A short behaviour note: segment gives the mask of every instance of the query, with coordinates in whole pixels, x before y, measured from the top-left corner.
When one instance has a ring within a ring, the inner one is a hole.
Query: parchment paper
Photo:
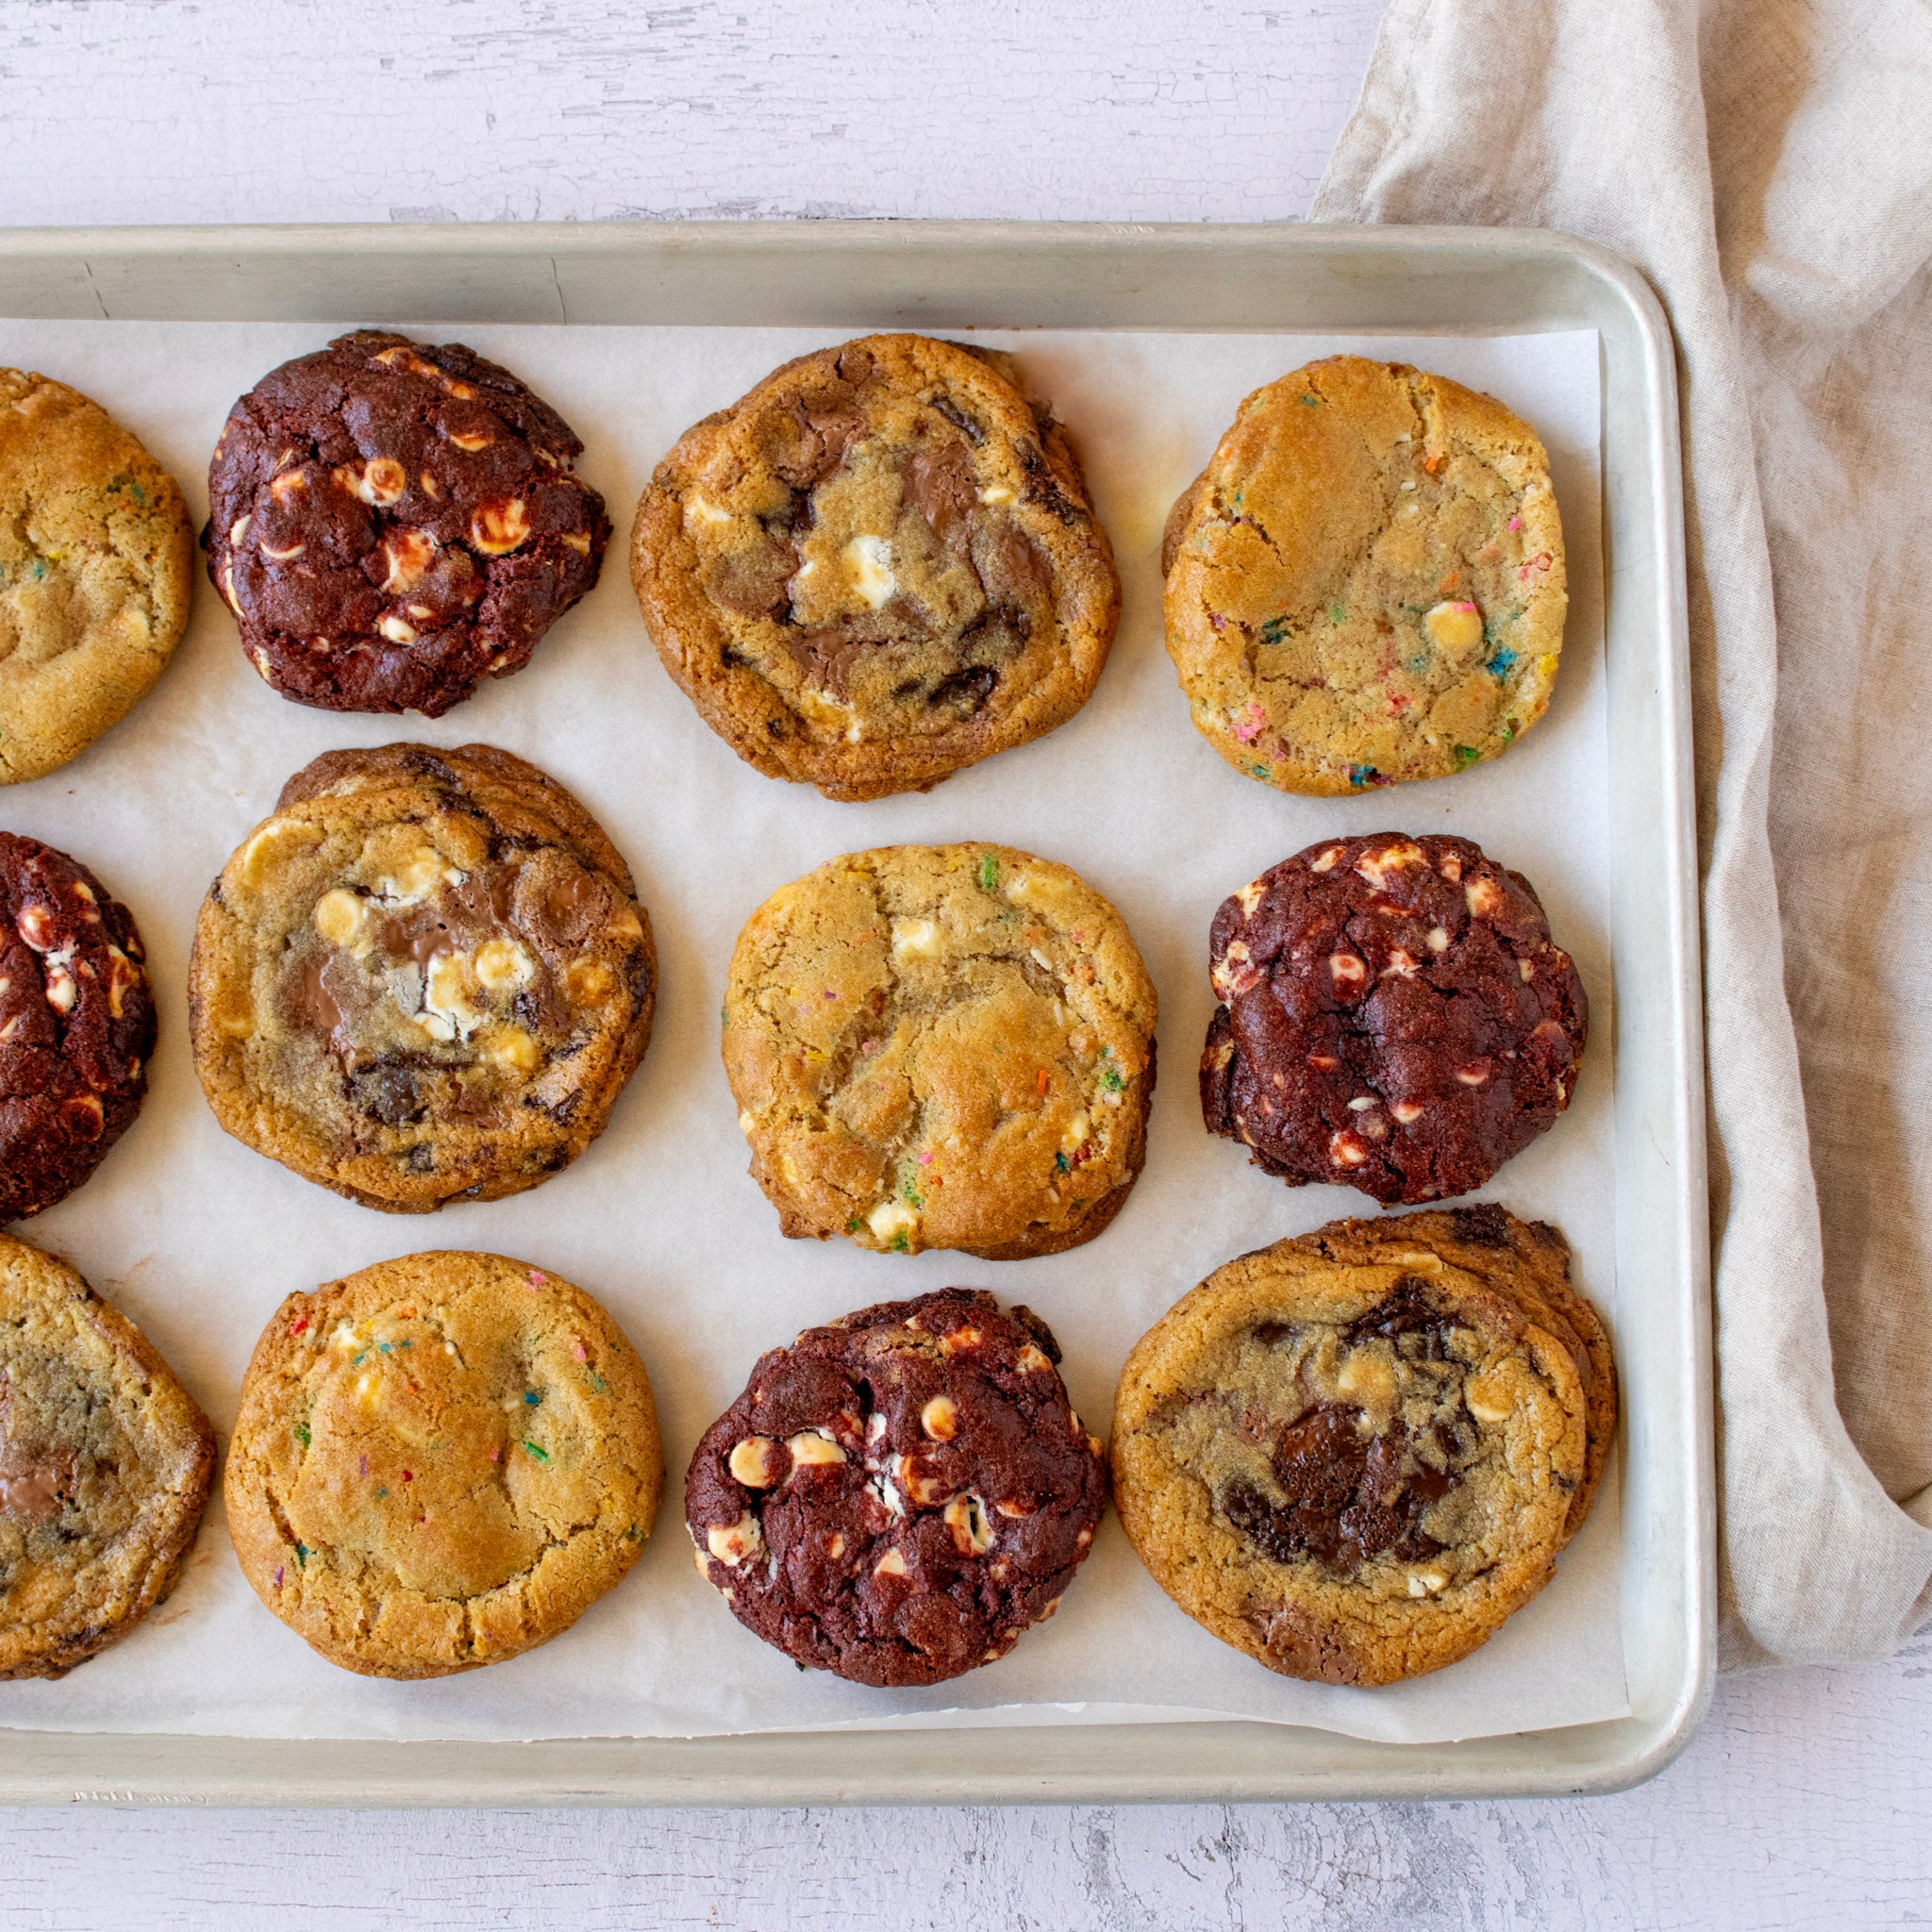
[[[1550,1587],[1473,1657],[1429,1678],[1373,1692],[1281,1680],[1193,1625],[1147,1578],[1110,1515],[1059,1613],[1000,1663],[927,1692],[880,1692],[798,1669],[743,1630],[694,1572],[679,1507],[686,1456],[766,1347],[862,1304],[959,1282],[1033,1305],[1060,1337],[1072,1397],[1098,1429],[1126,1349],[1178,1296],[1226,1257],[1371,1205],[1345,1189],[1285,1190],[1201,1127],[1193,1073],[1209,1010],[1206,930],[1223,896],[1318,836],[1384,829],[1465,833],[1534,881],[1592,1000],[1591,1042],[1571,1110],[1486,1191],[1516,1211],[1557,1222],[1575,1247],[1580,1280],[1614,1323],[1612,1094],[1596,336],[1591,331],[1507,338],[997,334],[1071,426],[1123,571],[1124,621],[1099,691],[1071,724],[917,796],[853,807],[754,774],[701,724],[650,651],[626,578],[629,516],[651,466],[686,426],[825,336],[800,330],[463,326],[417,335],[465,341],[525,376],[585,437],[584,474],[606,493],[617,530],[598,590],[540,645],[532,665],[437,722],[324,714],[275,697],[245,664],[229,614],[203,580],[191,633],[155,693],[87,756],[50,778],[0,792],[0,824],[74,851],[137,912],[162,1007],[162,1035],[143,1115],[85,1189],[14,1232],[62,1253],[146,1330],[225,1433],[252,1342],[284,1293],[426,1247],[491,1248],[555,1269],[602,1298],[641,1351],[660,1402],[669,1482],[656,1532],[638,1568],[571,1631],[524,1658],[435,1683],[369,1681],[325,1664],[259,1605],[238,1572],[216,1501],[177,1593],[133,1636],[62,1682],[0,1685],[0,1724],[39,1728],[483,1740],[949,1722],[1115,1722],[1210,1715],[1312,1724],[1376,1740],[1437,1740],[1607,1719],[1628,1711],[1619,1610],[1619,1496],[1614,1472]],[[398,740],[503,744],[571,786],[626,853],[654,920],[663,974],[655,1041],[602,1139],[574,1168],[515,1199],[394,1218],[335,1198],[224,1136],[203,1103],[187,1051],[184,982],[194,913],[207,885],[294,770],[326,748]],[[997,839],[1072,864],[1122,908],[1160,991],[1160,1066],[1146,1170],[1126,1208],[1100,1240],[1060,1257],[998,1265],[939,1252],[908,1258],[785,1239],[753,1181],[718,1055],[718,1014],[729,948],[746,916],[775,887],[837,853],[892,841]],[[1313,357],[1346,349],[1413,361],[1501,395],[1544,436],[1565,522],[1572,600],[1564,664],[1549,716],[1507,758],[1453,778],[1336,802],[1289,798],[1234,774],[1194,733],[1162,646],[1157,554],[1163,517],[1250,390]],[[0,322],[0,362],[42,369],[90,392],[142,437],[204,515],[207,458],[232,399],[269,368],[338,332],[323,325]]]

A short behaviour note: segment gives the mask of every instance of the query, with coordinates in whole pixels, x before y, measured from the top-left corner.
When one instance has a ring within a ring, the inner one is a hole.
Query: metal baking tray
[[[950,1730],[941,1755],[924,1732],[778,1734],[690,1740],[584,1739],[492,1745],[0,1731],[0,1802],[398,1805],[680,1804],[793,1805],[1445,1798],[1610,1791],[1652,1776],[1689,1740],[1709,1696],[1715,1648],[1715,1496],[1702,1038],[1682,500],[1674,349],[1661,306],[1633,269],[1592,244],[1548,231],[1414,227],[802,223],[0,230],[0,315],[14,318],[419,322],[794,325],[852,331],[870,326],[1315,331],[1595,328],[1602,357],[1607,671],[1612,800],[1618,1266],[1623,1380],[1623,1609],[1631,1714],[1616,1721],[1439,1744],[1380,1744],[1312,1728],[1224,1722]]]

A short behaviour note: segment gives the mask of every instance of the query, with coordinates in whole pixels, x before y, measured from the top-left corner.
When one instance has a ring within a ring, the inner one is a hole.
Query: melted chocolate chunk
[[[1285,1500],[1277,1504],[1250,1482],[1228,1483],[1219,1500],[1223,1514],[1258,1550],[1279,1563],[1310,1557],[1332,1571],[1344,1574],[1385,1553],[1404,1561],[1417,1561],[1444,1547],[1422,1528],[1422,1516],[1456,1485],[1455,1474],[1431,1467],[1417,1457],[1399,1421],[1379,1435],[1363,1438],[1358,1427],[1359,1411],[1341,1404],[1319,1403],[1283,1430],[1270,1461]]]

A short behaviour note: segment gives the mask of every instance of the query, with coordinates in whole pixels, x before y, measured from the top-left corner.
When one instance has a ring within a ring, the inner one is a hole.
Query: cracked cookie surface
[[[85,865],[30,838],[0,831],[0,1222],[25,1216],[53,1206],[89,1178],[141,1109],[157,1035],[157,1010],[135,921]]]
[[[1326,1182],[1351,1186],[1385,1203],[1427,1201],[1474,1190],[1551,1124],[1570,1102],[1587,1035],[1587,1001],[1571,958],[1555,944],[1533,888],[1465,839],[1388,833],[1321,841],[1277,865],[1223,903],[1210,928],[1210,975],[1217,998],[1199,1074],[1204,1120],[1210,1131],[1245,1142],[1260,1168],[1295,1185]]]
[[[0,1679],[59,1676],[124,1636],[172,1591],[195,1537],[213,1476],[216,1441],[209,1422],[137,1327],[97,1298],[77,1273],[57,1257],[0,1235]]]
[[[211,1108],[226,1131],[308,1178],[374,1208],[425,1212],[454,1199],[493,1199],[536,1185],[575,1158],[598,1134],[649,1041],[658,975],[649,921],[623,858],[579,802],[533,766],[488,745],[447,750],[402,744],[326,754],[288,781],[275,810],[231,857],[200,908],[191,972],[191,1023],[196,1068]]]
[[[761,773],[811,783],[834,799],[865,799],[930,787],[958,769],[1055,728],[1084,704],[1103,669],[1118,624],[1119,588],[1107,535],[1094,519],[1078,462],[1050,410],[1021,393],[1010,357],[915,335],[878,335],[821,351],[782,366],[735,405],[695,425],[660,463],[640,505],[632,548],[632,580],[659,658],[708,724]]]
[[[1117,1391],[1112,1455],[1117,1507],[1130,1541],[1164,1591],[1214,1635],[1287,1676],[1374,1687],[1438,1670],[1470,1654],[1549,1582],[1557,1556],[1586,1517],[1616,1424],[1616,1379],[1601,1322],[1568,1279],[1568,1250],[1557,1231],[1490,1208],[1338,1224],[1229,1261],[1177,1304],[1132,1350]]]
[[[546,629],[594,586],[610,529],[600,494],[572,473],[583,444],[558,415],[516,377],[460,344],[428,345],[391,333],[359,330],[273,371],[234,405],[210,462],[208,565],[211,580],[238,619],[245,653],[262,678],[288,698],[332,710],[442,714],[490,678],[522,670]]]
[[[545,1270],[492,1254],[443,1252],[405,1257],[287,1299],[263,1331],[247,1371],[224,1484],[230,1530],[244,1575],[267,1607],[329,1661],[365,1674],[405,1679],[439,1676],[515,1657],[562,1632],[630,1569],[649,1534],[663,1481],[654,1397],[642,1364],[610,1316],[590,1294]]]
[[[899,1252],[955,1247],[992,1260],[1055,1253],[1092,1239],[1121,1208],[1141,1166],[1155,1068],[1156,992],[1119,912],[1067,867],[998,844],[887,847],[836,858],[779,891],[752,916],[734,948],[724,1000],[723,1055],[758,1178],[791,1237],[845,1235],[862,1247]]]
[[[1558,667],[1568,594],[1560,521],[1542,445],[1532,429],[1494,399],[1411,367],[1341,356],[1307,365],[1250,394],[1203,473],[1174,506],[1163,547],[1167,643],[1197,728],[1234,768],[1288,791],[1326,796],[1451,774],[1500,754],[1544,714]]]
[[[759,1357],[747,1389],[700,1441],[686,1479],[686,1514],[699,1569],[748,1628],[801,1664],[883,1688],[935,1684],[1004,1656],[1024,1628],[1050,1616],[1091,1546],[1107,1493],[1103,1450],[1072,1408],[1057,1367],[1060,1351],[1043,1321],[1023,1307],[1007,1310],[982,1291],[948,1290],[849,1314]]]
[[[89,397],[43,375],[0,367],[0,785],[36,779],[68,762],[125,716],[161,675],[188,623],[193,570],[193,529],[178,486],[136,440]]]

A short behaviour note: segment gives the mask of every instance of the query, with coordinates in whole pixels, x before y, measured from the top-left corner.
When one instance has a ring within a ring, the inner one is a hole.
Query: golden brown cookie
[[[1488,1208],[1338,1224],[1229,1261],[1183,1299],[1134,1347],[1117,1391],[1112,1455],[1117,1506],[1130,1541],[1162,1589],[1214,1635],[1285,1675],[1370,1687],[1425,1674],[1467,1657],[1549,1581],[1557,1556],[1586,1516],[1615,1425],[1615,1376],[1600,1323],[1568,1283],[1568,1252],[1557,1232]]]
[[[774,893],[747,924],[732,955],[724,1004],[724,1059],[758,1179],[789,1237],[846,1235],[863,1247],[899,1252],[955,1247],[992,1260],[1057,1253],[1094,1238],[1120,1209],[1141,1166],[1155,1068],[1156,993],[1126,926],[1114,908],[1067,867],[998,844],[889,847],[836,858]]]
[[[187,625],[193,564],[193,530],[179,488],[135,439],[90,398],[43,375],[0,367],[0,785],[38,778],[68,762],[125,716],[158,678]]]
[[[173,1589],[195,1537],[213,1476],[216,1440],[208,1421],[140,1331],[101,1301],[63,1259],[0,1235],[0,1679],[59,1676],[128,1633]]]
[[[929,788],[956,771],[1062,724],[1090,696],[1112,645],[1120,594],[1108,540],[1093,515],[1078,462],[1049,409],[1022,394],[1010,357],[904,333],[869,337],[781,366],[735,405],[696,424],[661,462],[638,508],[631,572],[646,624],[663,663],[711,726],[761,773],[812,783],[831,798],[859,800]]]
[[[1543,447],[1533,430],[1495,399],[1407,366],[1341,356],[1310,364],[1250,394],[1203,473],[1174,506],[1163,547],[1167,642],[1198,730],[1238,770],[1289,791],[1326,796],[1450,774],[1499,754],[1543,715],[1557,675],[1567,600],[1562,533]]]
[[[325,754],[288,781],[276,809],[232,856],[201,908],[191,971],[191,1024],[196,1068],[210,1106],[225,1130],[301,1174],[369,1206],[398,1211],[429,1211],[454,1199],[494,1199],[536,1185],[575,1158],[600,1132],[649,1039],[658,976],[649,923],[625,862],[596,822],[563,787],[512,755],[479,744],[450,751],[406,744]]]
[[[446,1252],[407,1256],[287,1299],[263,1331],[247,1370],[224,1483],[230,1531],[244,1575],[265,1604],[329,1661],[361,1674],[400,1679],[438,1676],[506,1660],[564,1631],[632,1567],[649,1533],[663,1483],[654,1397],[642,1364],[608,1312],[586,1292],[549,1272],[496,1255]]]

